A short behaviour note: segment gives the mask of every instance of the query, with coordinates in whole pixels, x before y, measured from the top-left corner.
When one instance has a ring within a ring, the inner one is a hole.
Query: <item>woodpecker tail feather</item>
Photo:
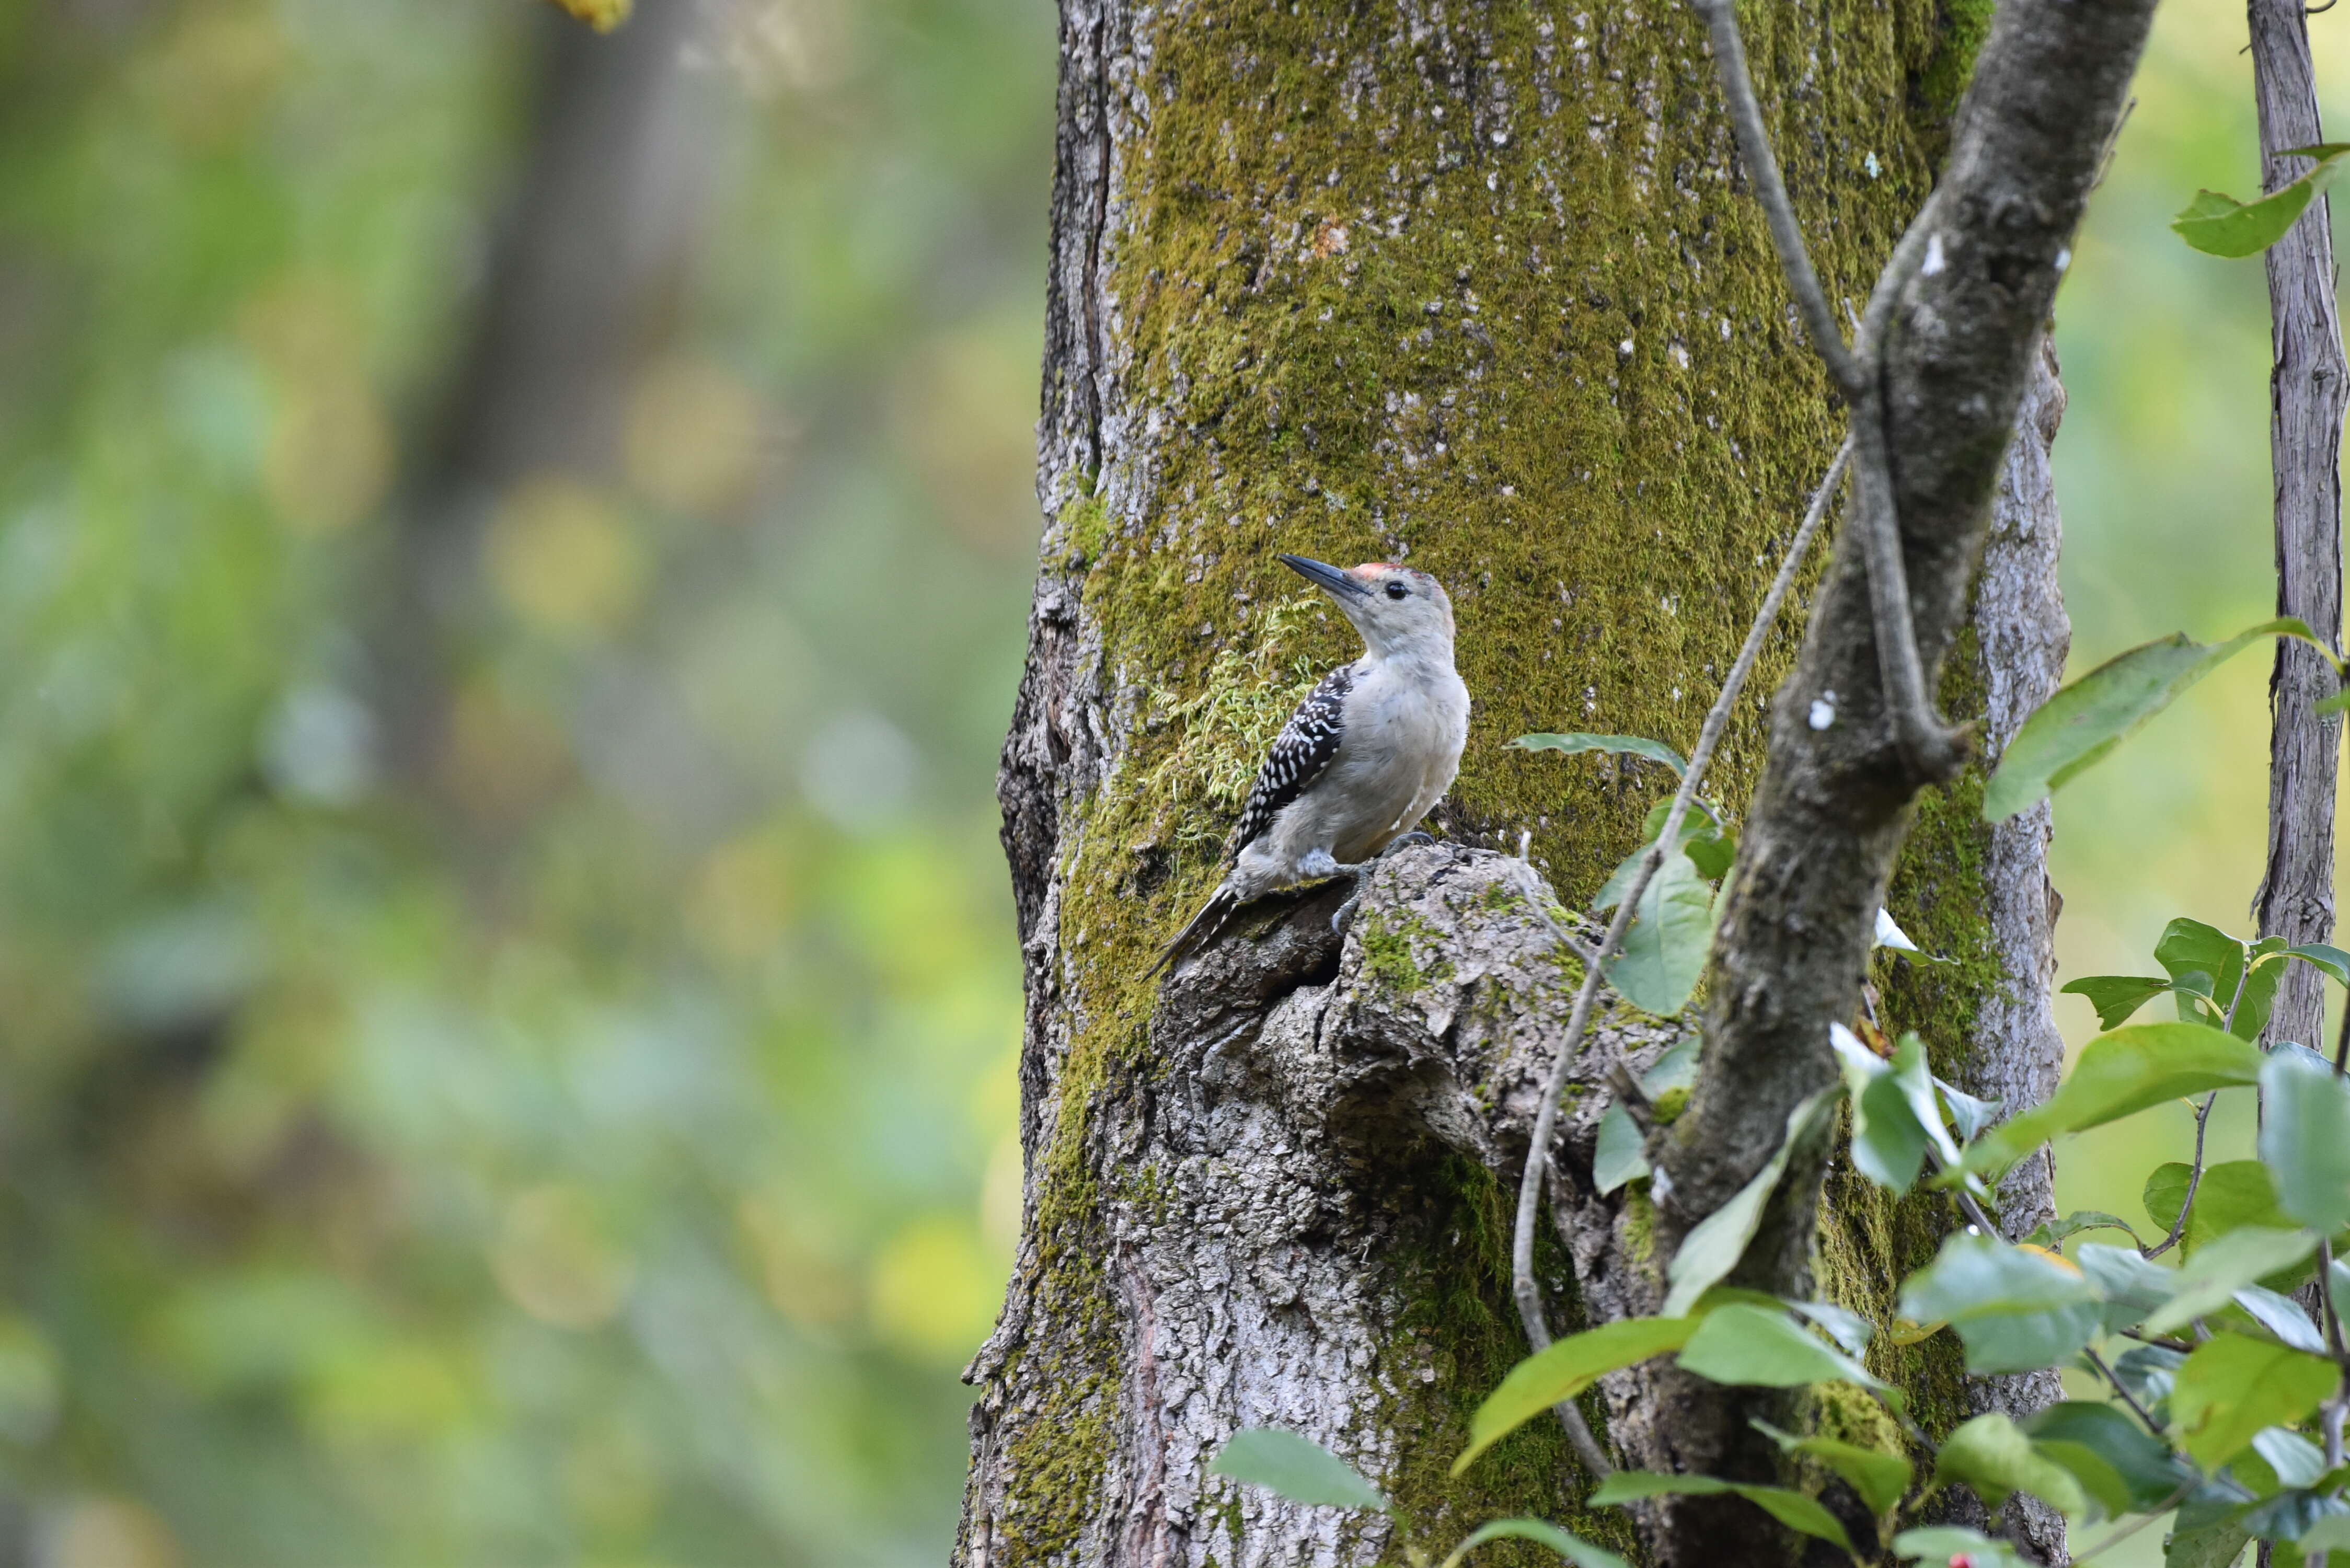
[[[1189,922],[1163,950],[1145,977],[1154,975],[1210,943],[1221,935],[1242,904],[1228,887],[1220,887]]]

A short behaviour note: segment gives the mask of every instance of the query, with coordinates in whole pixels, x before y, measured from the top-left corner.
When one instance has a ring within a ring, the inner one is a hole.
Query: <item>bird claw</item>
[[[1389,842],[1382,852],[1382,857],[1405,847],[1417,845],[1433,845],[1436,841],[1432,836],[1424,831],[1415,829],[1400,835]]]
[[[1356,911],[1361,901],[1362,894],[1358,884],[1357,890],[1347,898],[1331,918],[1330,929],[1335,935],[1343,935],[1347,922]]]

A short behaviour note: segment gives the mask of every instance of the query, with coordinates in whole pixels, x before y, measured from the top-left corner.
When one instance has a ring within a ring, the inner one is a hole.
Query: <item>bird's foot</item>
[[[1331,918],[1330,929],[1335,934],[1343,936],[1349,921],[1361,903],[1362,893],[1359,882],[1357,890],[1348,896]]]
[[[1415,829],[1400,835],[1389,842],[1381,852],[1382,858],[1404,847],[1421,845],[1433,845],[1437,840],[1427,832]]]

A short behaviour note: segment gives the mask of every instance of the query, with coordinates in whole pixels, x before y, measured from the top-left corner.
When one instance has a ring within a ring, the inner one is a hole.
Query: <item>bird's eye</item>
[[[1401,581],[1390,581],[1386,587],[1387,597],[1392,600],[1400,601],[1408,596],[1409,590]]]

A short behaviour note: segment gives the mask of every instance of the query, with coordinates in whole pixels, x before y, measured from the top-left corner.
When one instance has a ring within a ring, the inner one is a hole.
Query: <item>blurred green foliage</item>
[[[1055,50],[1049,0],[712,0],[675,66],[704,199],[686,267],[618,397],[625,420],[588,462],[523,475],[491,501],[436,742],[411,766],[390,755],[376,697],[384,583],[416,522],[405,501],[465,373],[495,235],[530,153],[536,86],[567,19],[517,0],[0,0],[0,1147],[8,1178],[0,1206],[0,1561],[101,1568],[173,1563],[937,1563],[951,1533],[965,1449],[959,1369],[993,1321],[1017,1225],[1017,955],[993,825],[993,768],[1018,672],[1036,524],[1031,471]]]

